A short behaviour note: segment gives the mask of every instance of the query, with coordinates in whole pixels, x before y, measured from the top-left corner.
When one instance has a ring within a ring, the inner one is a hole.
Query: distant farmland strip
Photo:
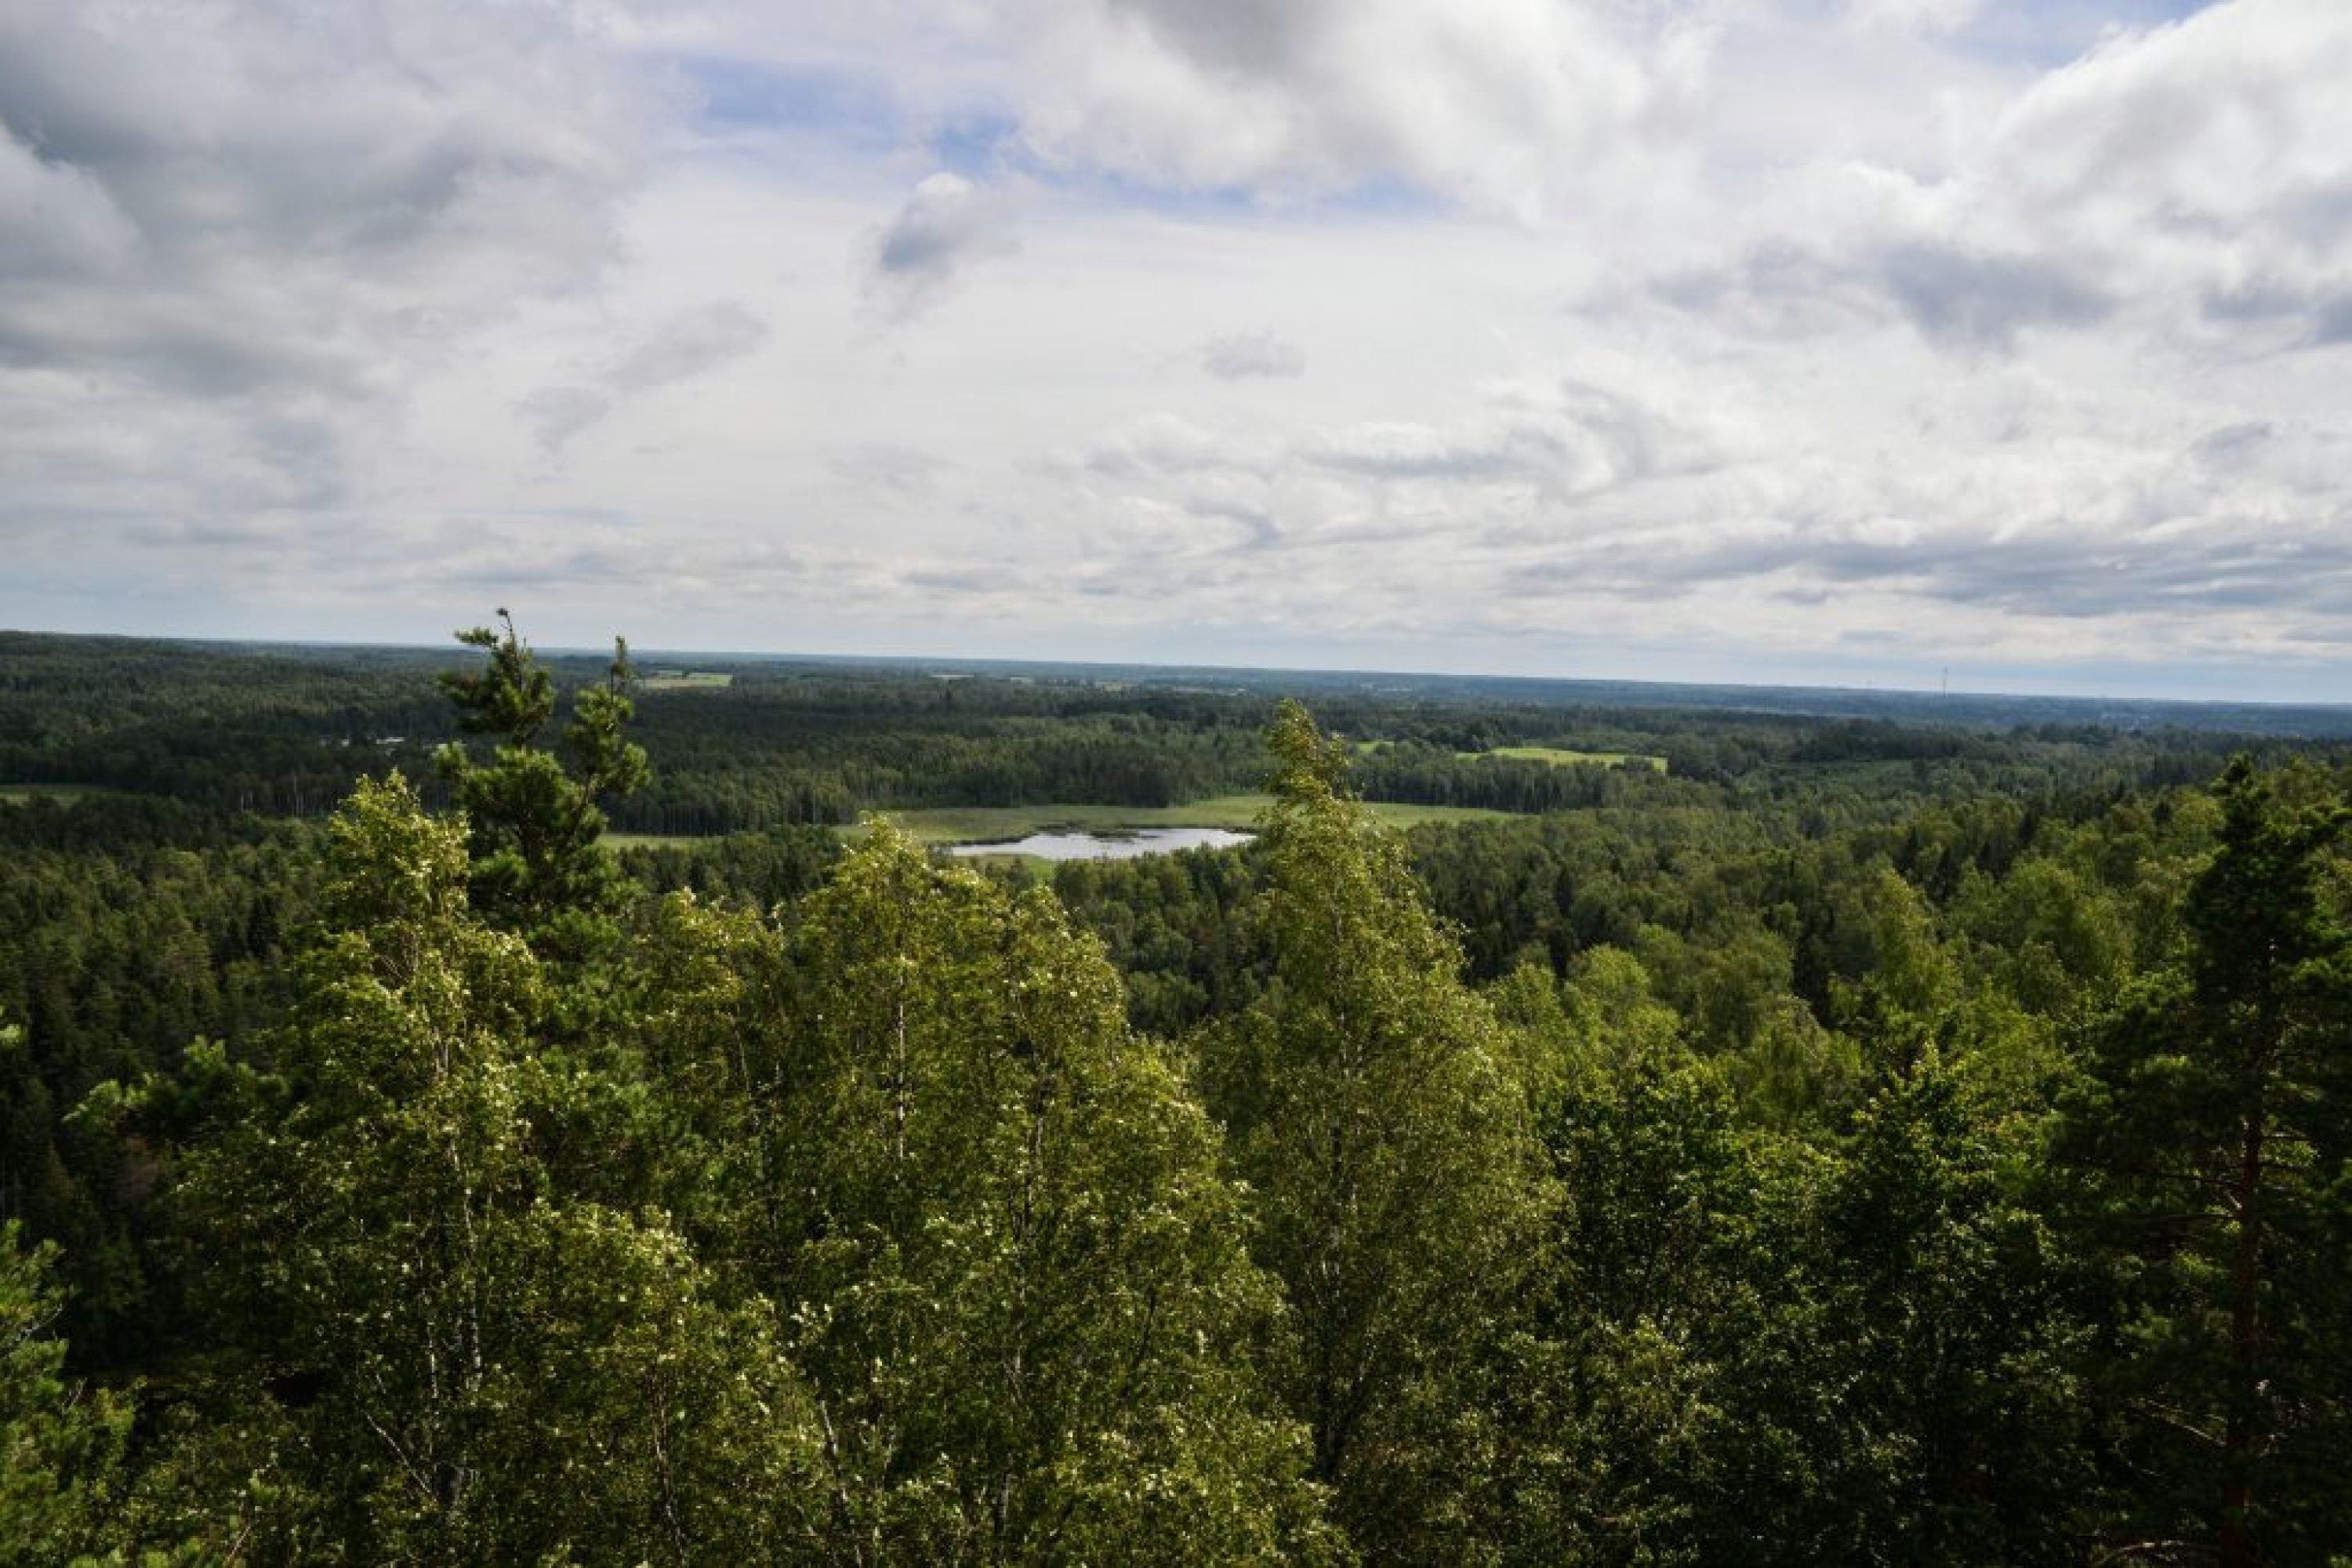
[[[1645,765],[1660,773],[1667,772],[1667,761],[1664,756],[1621,752],[1583,751],[1538,746],[1503,746],[1483,752],[1456,752],[1457,757],[1466,760],[1483,756],[1540,762],[1559,765],[1594,765],[1612,766]]]

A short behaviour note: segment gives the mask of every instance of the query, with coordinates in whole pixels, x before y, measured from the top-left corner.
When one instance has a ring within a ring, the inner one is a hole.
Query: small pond
[[[1018,840],[956,845],[949,852],[957,856],[1018,855],[1054,860],[1122,859],[1188,849],[1230,847],[1248,842],[1255,835],[1228,829],[1203,827],[1166,827],[1092,833],[1083,832],[1039,832]]]

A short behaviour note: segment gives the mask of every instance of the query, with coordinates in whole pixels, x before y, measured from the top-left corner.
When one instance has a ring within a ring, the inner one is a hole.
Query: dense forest
[[[0,1563],[2329,1563],[2352,1557],[2352,778],[2332,718],[2032,707],[1625,693],[1447,683],[739,662],[665,673],[648,659],[537,657],[504,621],[446,652],[247,648],[0,637]],[[878,812],[1065,805],[1157,808],[1262,791],[1250,846],[1122,861],[953,864]],[[1483,811],[1396,829],[1372,803]]]

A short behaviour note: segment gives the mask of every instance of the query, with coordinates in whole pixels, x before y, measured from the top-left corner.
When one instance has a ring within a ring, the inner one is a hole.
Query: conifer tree
[[[490,923],[522,933],[546,956],[576,961],[610,938],[609,918],[622,898],[624,886],[614,858],[598,841],[607,823],[598,803],[633,794],[650,778],[646,752],[622,732],[635,710],[629,694],[634,679],[625,639],[616,638],[606,679],[580,691],[556,750],[542,742],[556,708],[555,682],[501,607],[499,628],[479,626],[456,634],[459,643],[486,651],[489,659],[478,672],[444,674],[441,688],[459,709],[461,726],[493,742],[488,761],[478,761],[462,744],[452,742],[436,753],[435,765],[469,824],[472,908]]]
[[[131,1416],[128,1401],[88,1387],[63,1373],[67,1344],[53,1332],[61,1307],[60,1292],[49,1278],[56,1248],[25,1245],[17,1221],[0,1222],[0,1564],[65,1563],[97,1548]]]
[[[2084,1173],[2084,1226],[2108,1265],[2122,1319],[2114,1388],[2124,1403],[2126,1458],[2149,1479],[2128,1527],[2134,1539],[2204,1547],[2230,1568],[2262,1562],[2314,1561],[2352,1541],[2352,1491],[2344,1460],[2352,1451],[2352,939],[2343,921],[2345,807],[2309,773],[2264,776],[2241,757],[2213,787],[2223,812],[2220,847],[2187,891],[2181,952],[2121,998],[2094,1031],[2093,1082],[2072,1108],[2067,1154]]]

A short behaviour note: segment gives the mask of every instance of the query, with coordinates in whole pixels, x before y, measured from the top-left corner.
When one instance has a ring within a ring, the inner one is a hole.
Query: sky
[[[214,637],[433,643],[506,605],[540,645],[1024,658],[2352,702],[2352,5],[2343,0],[6,0],[0,36],[0,626]]]

